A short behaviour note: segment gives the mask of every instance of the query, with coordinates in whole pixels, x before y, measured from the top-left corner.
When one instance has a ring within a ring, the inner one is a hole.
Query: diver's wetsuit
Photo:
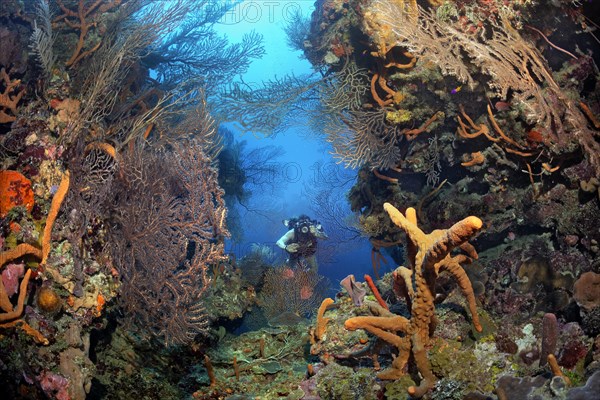
[[[289,255],[289,263],[290,267],[298,267],[302,266],[301,261],[304,259],[310,270],[317,271],[318,267],[316,259],[317,243],[318,237],[314,234],[316,233],[323,238],[327,237],[318,223],[319,229],[315,228],[314,222],[310,220],[301,220],[293,222],[293,229],[291,229],[283,236],[276,243],[279,247],[287,251]],[[297,245],[297,251],[292,251],[287,247],[293,244]]]

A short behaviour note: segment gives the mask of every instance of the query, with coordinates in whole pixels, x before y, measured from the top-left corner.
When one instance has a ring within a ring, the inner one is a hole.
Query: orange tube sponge
[[[47,218],[42,239],[42,259],[41,264],[45,264],[51,249],[51,234],[53,225],[60,209],[60,207],[68,191],[70,183],[70,174],[68,170],[63,175],[61,182],[53,199],[51,205]]]
[[[389,309],[389,308],[386,303],[381,296],[381,295],[375,284],[372,279],[368,274],[364,274],[364,278],[376,299],[381,306],[387,310]]]
[[[318,310],[317,315],[317,319],[315,333],[315,338],[318,342],[324,335],[326,330],[326,326],[330,319],[323,316],[328,306],[334,303],[334,300],[330,298],[325,298],[322,302]]]

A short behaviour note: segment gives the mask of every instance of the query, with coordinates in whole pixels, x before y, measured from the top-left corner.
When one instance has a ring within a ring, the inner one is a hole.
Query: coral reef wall
[[[443,274],[425,274],[436,302],[438,323],[429,326],[428,361],[415,355],[415,363],[421,374],[414,383],[401,381],[408,376],[416,377],[411,366],[394,375],[385,370],[380,376],[404,377],[385,390],[386,396],[402,386],[414,396],[432,398],[495,393],[500,398],[521,398],[509,378],[495,383],[498,376],[543,374],[543,368],[552,368],[555,375],[562,375],[561,369],[582,384],[589,378],[592,386],[598,365],[597,298],[592,294],[589,304],[580,294],[589,293],[600,268],[600,235],[599,148],[600,144],[598,68],[600,48],[596,33],[595,6],[567,2],[318,0],[303,47],[308,60],[323,71],[327,84],[321,92],[323,108],[313,114],[324,123],[324,138],[332,144],[335,156],[347,166],[361,168],[348,198],[373,246],[373,266],[377,275],[385,249],[401,267],[379,281],[384,303],[361,305],[348,315],[344,309],[350,299],[342,295],[339,308],[329,312],[328,337],[313,348],[325,363],[372,358],[376,369],[383,354],[382,340],[397,348],[390,369],[403,364],[408,353],[422,348],[412,327],[420,271],[415,270],[415,238],[408,230],[408,239],[393,225],[384,210],[386,202],[408,214],[412,208],[423,232],[449,227],[472,215],[484,221],[479,235],[471,242],[480,254],[462,266],[468,277],[455,283]],[[448,356],[436,337],[461,341],[465,357],[497,357],[494,352],[511,354],[512,366],[496,364],[496,371],[482,367],[470,378],[443,368],[440,357]],[[450,309],[455,302],[472,309],[454,294],[467,288],[483,313],[482,334],[456,327]],[[537,383],[526,378],[524,396],[550,384],[546,378]],[[363,347],[350,340],[364,340],[364,330],[376,337]],[[356,333],[349,334],[333,326],[343,324]],[[474,345],[464,344],[465,336],[478,340]],[[558,361],[547,365],[553,353]],[[406,242],[403,253],[396,249]]]
[[[96,381],[96,397],[102,388],[117,396],[118,377],[132,372],[121,370],[114,380],[104,379],[111,369],[107,360],[116,353],[102,349],[105,360],[98,363],[99,346],[119,325],[111,351],[123,337],[129,349],[120,353],[121,366],[131,348],[145,341],[155,348],[174,348],[208,335],[209,321],[222,315],[208,308],[206,298],[219,287],[212,283],[227,261],[224,251],[226,210],[214,160],[219,147],[204,90],[211,84],[199,80],[202,75],[216,85],[226,74],[242,72],[250,60],[263,54],[259,34],[248,38],[242,45],[230,46],[224,37],[216,50],[211,42],[194,44],[193,53],[160,53],[160,46],[177,39],[169,35],[179,26],[191,36],[212,35],[212,25],[226,10],[191,1],[162,2],[38,0],[22,2],[4,0],[0,6],[0,285],[0,396],[4,398],[40,398],[85,399]],[[175,58],[185,64],[185,73],[151,78],[149,68],[159,70]],[[249,294],[228,307],[242,309],[252,300]],[[219,58],[236,57],[236,65],[218,64]],[[213,59],[219,68],[209,69],[203,57]],[[194,87],[181,87],[183,78],[196,83]],[[186,18],[193,18],[196,25],[185,25]],[[119,391],[133,390],[124,384]]]

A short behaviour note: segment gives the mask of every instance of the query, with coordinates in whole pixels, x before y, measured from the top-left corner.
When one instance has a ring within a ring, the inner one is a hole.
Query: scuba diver
[[[301,267],[301,260],[305,260],[311,271],[317,272],[318,267],[316,259],[317,243],[317,239],[327,239],[328,237],[324,231],[322,226],[317,220],[311,220],[307,215],[300,215],[299,217],[283,221],[284,225],[290,229],[276,243],[278,247],[287,251],[289,255],[287,262],[290,267]]]

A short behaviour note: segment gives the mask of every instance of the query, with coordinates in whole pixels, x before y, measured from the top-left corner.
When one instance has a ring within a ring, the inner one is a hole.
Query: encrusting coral
[[[34,195],[32,189],[31,181],[19,172],[10,170],[2,170],[0,173],[0,217],[5,217],[12,208],[16,206],[24,206],[30,213],[34,204]]]
[[[477,257],[475,250],[467,241],[475,235],[482,227],[482,222],[478,217],[470,216],[460,221],[447,230],[435,230],[427,235],[417,225],[415,208],[407,208],[405,216],[391,204],[385,203],[384,208],[394,223],[405,231],[408,237],[407,256],[412,266],[416,288],[413,295],[410,319],[392,313],[374,303],[369,307],[378,316],[358,316],[346,320],[345,327],[350,330],[364,329],[398,348],[399,353],[392,363],[391,367],[379,373],[378,377],[382,379],[397,379],[405,374],[404,368],[412,354],[422,378],[419,386],[412,386],[407,390],[412,397],[422,397],[434,384],[436,379],[432,372],[427,356],[426,347],[429,342],[429,337],[435,325],[434,302],[436,278],[441,271],[447,271],[455,277],[468,302],[475,329],[481,333],[482,328],[477,315],[473,290],[469,279],[460,264],[471,260],[464,255],[451,256],[450,252],[457,247],[465,251],[473,258]],[[406,286],[411,287],[413,282],[405,281]],[[397,332],[401,332],[405,336],[400,336]]]

